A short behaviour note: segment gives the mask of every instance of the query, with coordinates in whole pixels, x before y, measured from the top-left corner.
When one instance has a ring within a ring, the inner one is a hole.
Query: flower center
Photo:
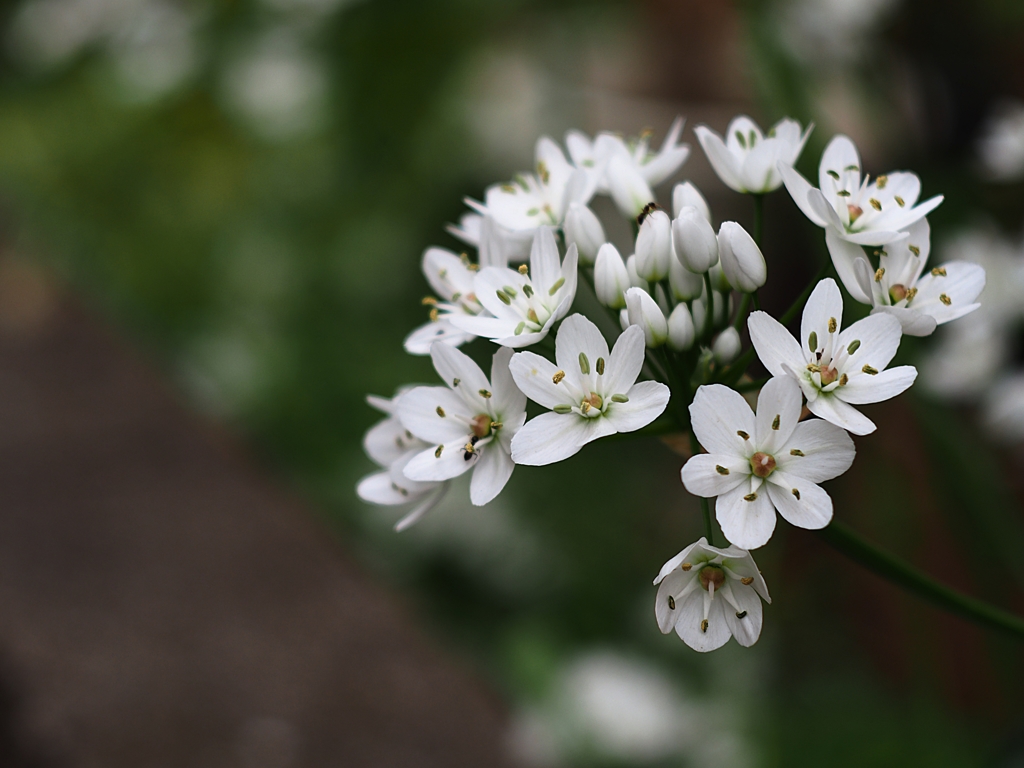
[[[492,419],[490,415],[484,414],[479,414],[473,418],[470,422],[471,431],[476,438],[483,438],[487,436],[491,433],[491,429]]]
[[[714,584],[715,590],[718,590],[725,582],[726,577],[724,572],[720,567],[713,565],[708,565],[701,569],[699,573],[699,579],[702,587],[707,591],[710,584]]]
[[[836,369],[830,366],[820,368],[820,372],[821,384],[823,387],[828,385],[835,381],[838,377],[838,373]]]
[[[907,298],[909,292],[905,285],[899,284],[892,285],[889,290],[889,295],[893,305]]]
[[[603,399],[598,393],[590,392],[581,402],[581,411],[583,415],[594,416],[599,415],[603,406]]]
[[[776,468],[776,461],[772,455],[758,451],[749,460],[753,474],[763,479],[768,477]]]
[[[851,225],[863,214],[863,210],[859,205],[849,204],[848,207],[849,216],[849,220]]]

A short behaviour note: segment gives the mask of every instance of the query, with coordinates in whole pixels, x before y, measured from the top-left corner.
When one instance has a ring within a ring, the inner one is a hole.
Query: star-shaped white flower
[[[567,314],[574,300],[577,284],[577,250],[575,244],[570,245],[561,264],[553,232],[549,227],[541,227],[536,232],[531,251],[529,271],[524,266],[518,270],[496,267],[485,267],[476,274],[473,285],[476,298],[492,316],[448,315],[449,322],[461,331],[491,339],[504,346],[519,348],[535,343],[545,337],[553,325]]]
[[[396,530],[401,531],[418,521],[439,502],[447,488],[448,484],[443,482],[415,482],[405,477],[404,468],[413,457],[427,446],[404,427],[396,415],[398,404],[405,392],[400,391],[392,400],[372,395],[366,398],[372,406],[386,414],[387,418],[379,422],[366,433],[363,443],[366,454],[384,470],[364,477],[357,486],[357,493],[364,501],[378,505],[395,506],[417,501],[421,502],[395,525]]]
[[[404,346],[407,352],[416,355],[427,355],[436,340],[458,347],[476,336],[451,325],[450,316],[464,314],[472,317],[489,314],[478,301],[474,292],[475,265],[444,248],[432,247],[423,252],[422,269],[429,284],[440,300],[429,297],[423,301],[431,307],[430,322],[416,329],[405,339]]]
[[[952,261],[924,273],[930,250],[930,229],[927,219],[922,219],[908,228],[908,238],[886,245],[879,258],[879,269],[873,270],[861,247],[840,238],[828,231],[826,241],[838,274],[852,297],[856,300],[873,306],[872,313],[886,312],[900,320],[904,334],[915,336],[929,336],[937,326],[959,318],[977,309],[981,305],[975,301],[985,286],[986,274],[982,266],[963,261]]]
[[[580,131],[570,131],[566,136],[566,142],[573,164],[588,174],[593,187],[597,192],[610,195],[624,215],[634,218],[646,204],[654,200],[653,187],[668,179],[682,166],[690,152],[689,145],[679,142],[684,122],[680,116],[673,123],[659,151],[655,154],[649,150],[649,136],[645,134],[628,140],[608,132],[601,132],[592,140]]]
[[[772,603],[765,582],[749,552],[734,546],[723,548],[711,547],[703,537],[665,563],[654,583],[660,585],[656,600],[655,612],[659,627],[664,635],[674,630],[687,645],[701,653],[721,648],[733,636],[741,646],[751,647],[759,638],[763,620],[761,600]]]
[[[418,482],[435,482],[451,479],[473,469],[470,493],[473,505],[485,505],[503,489],[514,469],[510,446],[512,438],[525,421],[526,397],[516,386],[509,372],[510,349],[502,348],[493,357],[490,381],[474,361],[459,350],[442,343],[435,343],[431,349],[431,360],[447,387],[417,387],[402,395],[398,407],[398,416],[405,429],[429,445],[409,460],[404,469],[406,477]]]
[[[516,463],[536,466],[554,463],[575,455],[586,443],[614,433],[635,431],[654,421],[665,409],[671,392],[664,384],[649,381],[636,383],[645,358],[644,331],[632,325],[620,335],[611,351],[597,326],[582,315],[574,314],[561,323],[556,340],[556,364],[534,353],[522,352],[513,357],[510,367],[517,385],[528,397],[551,411],[534,418],[523,427],[513,440],[512,455]]]
[[[917,205],[921,189],[920,179],[911,172],[893,172],[877,177],[872,183],[866,174],[862,181],[860,157],[854,143],[845,135],[836,135],[826,148],[819,167],[819,188],[815,188],[790,165],[780,162],[778,166],[789,193],[802,212],[815,224],[833,232],[840,238],[861,245],[883,245],[907,237],[903,231],[935,209],[943,200],[943,196],[937,196]]]
[[[796,380],[807,400],[807,406],[812,413],[855,434],[864,435],[875,431],[874,423],[852,406],[883,401],[896,396],[913,384],[918,372],[912,365],[886,369],[898,349],[902,333],[899,321],[889,314],[873,314],[842,331],[842,297],[835,281],[828,278],[819,282],[808,299],[803,312],[799,342],[783,325],[763,311],[752,312],[748,319],[750,339],[763,365],[774,376],[791,376]]]
[[[799,422],[802,406],[801,390],[789,376],[770,379],[759,394],[756,416],[741,394],[720,384],[700,386],[690,407],[692,428],[701,445],[709,452],[691,457],[680,472],[687,491],[702,497],[716,497],[716,516],[728,540],[746,550],[762,546],[771,538],[776,522],[776,511],[791,524],[805,529],[821,529],[832,519],[832,500],[818,484],[847,471],[855,455],[854,443],[842,428],[818,419]]]
[[[732,189],[742,193],[766,193],[777,189],[782,183],[782,177],[778,169],[779,162],[791,166],[795,164],[814,125],[801,132],[800,123],[788,118],[783,119],[770,129],[767,138],[763,135],[759,126],[747,116],[740,116],[733,119],[727,128],[725,140],[710,128],[702,125],[696,127],[694,131],[714,170],[721,180]]]

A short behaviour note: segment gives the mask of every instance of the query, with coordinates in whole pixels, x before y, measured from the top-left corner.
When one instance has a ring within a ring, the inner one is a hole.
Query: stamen
[[[516,336],[520,335],[524,332],[526,324],[525,321],[521,321],[516,327],[514,334]]]
[[[743,619],[747,615],[747,611],[740,611],[735,614],[737,619]]]
[[[458,387],[461,381],[462,380],[458,378],[454,378],[453,381],[453,387]]]
[[[934,276],[947,276],[947,270],[943,267],[936,267],[931,270],[931,274]]]
[[[898,196],[895,196],[894,199],[897,204],[901,207],[905,207],[905,203],[902,197]]]
[[[675,610],[676,607],[674,597],[670,595],[668,597],[668,603],[670,610]]]
[[[851,164],[845,167],[844,170],[848,172],[859,172],[860,169],[859,166]]]
[[[518,267],[518,271],[521,275],[525,275],[524,276],[528,274],[528,265],[526,264],[522,264]]]
[[[947,294],[943,293],[939,295],[940,302],[947,306],[951,305],[952,302],[950,297]]]
[[[869,198],[869,202],[873,208],[877,211],[881,211],[882,205],[878,200],[874,198]]]
[[[523,284],[523,292],[527,298],[532,298],[534,294],[534,290],[530,284]]]
[[[496,294],[500,301],[506,305],[510,305],[511,301],[510,297],[500,290],[496,290]]]
[[[772,423],[772,429],[777,431],[780,427],[780,414],[776,414]]]
[[[833,170],[827,170],[826,173],[835,180],[837,181],[841,178],[840,177],[839,173]]]
[[[564,379],[566,374],[563,370],[558,370],[552,375],[552,380],[553,384],[557,385]]]
[[[581,410],[584,415],[588,413],[591,407],[590,403],[584,399],[581,404]]]
[[[685,571],[686,572],[690,571],[692,568],[692,564],[687,562],[684,562],[681,566],[681,570]]]
[[[918,290],[915,286],[914,288],[910,288],[907,292],[906,298],[908,302],[912,301],[917,294]]]
[[[871,375],[878,375],[878,370],[869,365],[864,365],[862,368],[862,372]]]
[[[743,149],[747,149],[747,144],[746,139],[742,132],[741,133],[738,129],[734,134]]]
[[[851,193],[847,190],[837,190],[836,194],[841,197],[850,197]]]
[[[720,465],[716,465],[716,471],[721,475],[725,476],[730,474],[730,470],[725,467]]]
[[[565,404],[556,404],[552,410],[556,413],[561,414],[567,414],[572,412],[572,406]]]
[[[436,298],[429,296],[422,298],[422,305],[427,306],[435,306],[438,302]]]
[[[700,626],[702,633],[706,633],[707,630],[709,625],[709,621],[707,619],[703,619],[701,622]]]
[[[429,311],[429,317],[430,321],[435,322],[438,320],[439,316],[438,309],[434,308]]]
[[[742,577],[740,580],[743,585],[748,586],[752,584],[755,578],[751,577]]]
[[[502,290],[510,297],[514,298],[518,293],[514,287],[505,285],[507,286],[502,286]]]
[[[474,263],[471,263],[467,265],[467,269],[472,272],[478,271],[480,267],[479,265]]]
[[[434,453],[435,457],[435,458],[440,459],[444,446],[443,444],[438,446]]]
[[[800,499],[800,491],[796,488],[792,488],[791,492],[799,502]]]
[[[618,403],[624,403],[629,402],[629,398],[625,395],[619,394],[613,394],[611,398],[612,401]]]
[[[740,430],[738,430],[736,434],[742,438],[742,439],[747,440],[749,439],[749,434],[744,431]]]
[[[920,256],[920,248],[914,245],[908,245],[908,249],[916,256]]]
[[[874,278],[876,282],[880,282],[885,274],[885,268],[878,268],[875,273]]]
[[[791,449],[790,451],[790,455],[795,456],[802,457],[806,455],[799,449]]]
[[[511,184],[506,183],[501,185],[501,191],[512,194],[516,194],[516,188]]]
[[[835,333],[837,329],[837,321],[835,317],[830,317],[828,324],[828,329],[829,333]]]
[[[840,386],[845,386],[848,382],[849,378],[847,374],[843,373],[840,378],[839,382]]]
[[[436,408],[436,412],[439,417],[444,418],[446,415],[444,410],[441,406],[437,406]]]
[[[452,295],[451,300],[452,302],[456,302],[460,299],[462,295],[461,292],[457,292]]]
[[[492,393],[489,391],[485,389],[481,389],[477,391],[480,395],[486,399],[488,399],[492,397]]]
[[[561,288],[565,281],[564,277],[560,277],[551,287],[548,292],[550,296],[554,296],[555,293]]]
[[[851,341],[847,348],[848,355],[853,355],[860,346],[862,342],[858,339],[854,339],[856,340]]]
[[[754,502],[757,498],[757,493],[752,493],[743,497],[745,501],[750,502]]]
[[[589,374],[590,370],[589,360],[584,352],[580,352],[579,355],[578,360],[581,371],[584,375]]]
[[[494,430],[499,430],[504,427],[502,422],[498,422],[492,421],[490,424],[491,429]]]
[[[526,213],[527,216],[534,216],[538,215],[540,211],[538,207],[534,207],[527,210]]]
[[[596,368],[598,375],[603,375],[605,368],[605,362],[604,358],[598,358]]]
[[[888,179],[886,175],[879,175],[876,180],[876,187],[879,189],[884,189],[887,184]]]
[[[817,348],[817,336],[816,332],[812,331],[809,336],[808,341],[809,350],[812,352],[815,352]]]

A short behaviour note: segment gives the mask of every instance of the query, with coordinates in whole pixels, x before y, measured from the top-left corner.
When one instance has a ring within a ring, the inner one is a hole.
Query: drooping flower
[[[588,173],[597,192],[610,195],[622,213],[629,217],[636,217],[645,205],[655,199],[651,188],[670,178],[682,165],[689,155],[689,145],[678,142],[683,126],[683,118],[677,118],[673,123],[658,153],[650,152],[647,134],[627,141],[614,134],[605,132],[599,134],[592,140],[580,131],[570,131],[566,137],[566,144],[574,165]]]
[[[632,325],[620,335],[611,351],[598,328],[583,315],[574,314],[561,323],[556,340],[556,364],[530,351],[514,354],[510,367],[514,380],[527,397],[552,411],[530,420],[513,439],[512,456],[516,463],[536,466],[554,463],[575,455],[586,443],[614,433],[635,431],[654,421],[665,409],[671,392],[663,383],[649,381],[636,383],[645,358],[644,332]]]
[[[707,652],[722,647],[733,636],[741,646],[751,647],[759,638],[763,620],[762,599],[770,605],[771,601],[765,582],[750,553],[734,545],[726,548],[712,547],[703,537],[665,563],[653,584],[659,585],[655,609],[656,618],[661,632],[667,634],[674,630],[687,645],[699,652]]]
[[[778,168],[780,162],[790,166],[795,164],[813,127],[809,126],[802,133],[800,123],[788,118],[779,121],[769,131],[767,137],[763,135],[759,126],[748,117],[740,115],[731,121],[726,132],[725,140],[710,128],[702,125],[697,126],[694,131],[715,172],[726,185],[737,192],[761,194],[773,191],[783,183]]]
[[[791,524],[801,528],[820,529],[832,519],[832,500],[818,484],[847,471],[855,455],[854,443],[842,428],[818,419],[799,422],[802,405],[800,389],[790,377],[772,378],[759,393],[756,416],[741,394],[720,384],[700,386],[690,408],[692,428],[701,445],[709,452],[691,457],[681,471],[684,486],[695,495],[716,498],[716,517],[729,541],[745,549],[759,548],[770,539],[776,523],[776,511]]]
[[[372,395],[367,397],[368,403],[388,416],[367,431],[363,442],[364,450],[383,470],[364,477],[357,486],[357,494],[366,502],[387,506],[397,506],[420,501],[417,505],[394,526],[396,530],[401,531],[415,523],[437,505],[449,485],[443,482],[415,482],[406,477],[403,470],[412,457],[425,448],[426,444],[417,438],[402,425],[396,414],[400,399],[405,393],[400,391],[392,400]]]
[[[575,245],[570,245],[561,264],[553,232],[549,227],[541,227],[536,232],[531,251],[529,271],[523,266],[519,270],[497,267],[485,267],[476,274],[473,285],[477,299],[493,316],[449,315],[449,322],[462,331],[490,339],[504,346],[519,348],[535,343],[545,337],[555,323],[566,315],[574,299],[577,285],[577,250]]]
[[[930,229],[927,219],[922,219],[909,227],[907,238],[887,245],[880,253],[878,270],[872,268],[861,247],[840,238],[828,231],[826,241],[834,264],[850,295],[856,300],[873,306],[872,313],[883,312],[893,315],[900,321],[904,334],[915,336],[928,336],[941,324],[957,319],[977,309],[981,305],[975,301],[985,286],[985,269],[979,265],[963,261],[948,262],[924,272],[930,251]]]
[[[897,351],[902,333],[899,321],[887,314],[872,314],[842,331],[842,298],[835,280],[828,278],[819,282],[804,307],[799,341],[792,336],[783,325],[763,311],[752,312],[748,319],[750,338],[763,365],[775,377],[789,376],[795,379],[807,400],[807,406],[812,413],[859,436],[875,431],[874,423],[852,406],[883,401],[896,396],[913,384],[918,372],[913,366],[886,367]]]
[[[936,208],[944,200],[941,195],[918,204],[921,188],[919,177],[909,172],[893,172],[879,176],[872,182],[867,174],[862,179],[860,158],[854,143],[845,135],[836,135],[825,149],[819,167],[819,187],[815,188],[789,164],[779,162],[779,168],[788,191],[799,208],[814,224],[831,231],[840,238],[861,245],[884,245],[906,237],[905,230]]]
[[[473,469],[470,491],[473,505],[487,504],[503,489],[514,469],[511,453],[511,440],[526,419],[526,397],[516,386],[509,372],[510,348],[501,348],[493,357],[490,381],[474,361],[459,350],[441,343],[435,343],[430,350],[435,368],[447,387],[417,387],[404,394],[398,404],[398,416],[403,427],[428,445],[404,465],[405,477],[418,482],[435,482],[448,480]]]

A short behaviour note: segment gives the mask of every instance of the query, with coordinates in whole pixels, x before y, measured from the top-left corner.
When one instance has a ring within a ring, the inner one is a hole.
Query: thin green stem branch
[[[735,330],[740,331],[742,324],[745,319],[751,299],[750,294],[742,294],[739,307],[733,324]]]
[[[764,194],[754,194],[752,196],[754,207],[754,216],[752,237],[760,250],[762,246],[763,216],[763,208]]]
[[[827,273],[830,265],[826,262],[797,298],[783,314],[779,320],[783,325],[787,325],[803,307],[807,299],[820,280],[824,278]]]
[[[876,547],[858,534],[833,519],[832,524],[817,532],[829,545],[869,570],[914,594],[948,611],[978,624],[1003,631],[1024,641],[1024,619],[994,606],[959,592],[936,581],[899,558]]]

